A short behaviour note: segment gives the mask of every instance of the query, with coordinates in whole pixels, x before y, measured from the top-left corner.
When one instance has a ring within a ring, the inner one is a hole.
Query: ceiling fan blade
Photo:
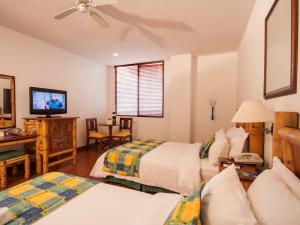
[[[98,24],[104,28],[108,28],[110,25],[105,19],[95,12],[90,10],[89,13],[89,14]]]
[[[122,31],[119,37],[119,40],[123,42],[125,42],[127,38],[128,34],[129,36],[130,31],[132,31],[133,27],[131,26],[127,26],[129,27],[125,27]]]
[[[110,5],[115,4],[119,2],[118,0],[92,0],[91,5],[94,6],[95,6]]]
[[[160,37],[149,30],[139,25],[135,24],[133,26],[137,28],[143,35],[157,45],[163,49],[165,49],[164,42],[164,40]]]
[[[70,8],[66,10],[62,11],[62,12],[55,16],[53,17],[56,19],[62,19],[77,11],[77,7],[73,7],[71,8]]]

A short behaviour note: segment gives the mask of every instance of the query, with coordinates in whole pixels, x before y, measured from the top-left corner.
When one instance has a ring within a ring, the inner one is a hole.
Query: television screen
[[[67,111],[67,93],[64,91],[55,90],[39,88],[35,88],[31,87],[30,90],[30,113],[33,114],[57,114],[66,113]]]

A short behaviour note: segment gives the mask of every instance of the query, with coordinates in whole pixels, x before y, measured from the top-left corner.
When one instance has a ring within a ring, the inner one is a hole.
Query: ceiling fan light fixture
[[[83,3],[82,3],[78,5],[78,10],[82,13],[86,13],[87,11],[87,5]]]
[[[75,0],[75,2],[76,6],[67,9],[54,16],[55,19],[60,20],[61,20],[70,15],[78,11],[82,13],[88,13],[98,24],[104,28],[108,28],[110,25],[97,11],[97,10],[96,6],[105,5],[109,5],[114,4],[118,2],[118,0]]]

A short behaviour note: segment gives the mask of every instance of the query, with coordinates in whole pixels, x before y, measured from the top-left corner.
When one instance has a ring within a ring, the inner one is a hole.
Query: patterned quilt
[[[81,194],[99,182],[58,172],[52,172],[23,183],[0,193],[0,207],[7,207],[14,218],[8,225],[31,224],[64,204],[71,199]]]
[[[123,176],[139,177],[139,171],[140,159],[146,154],[155,148],[165,142],[160,141],[149,140],[147,141],[138,140],[119,146],[108,151],[105,157],[104,164],[102,171],[117,174]]]

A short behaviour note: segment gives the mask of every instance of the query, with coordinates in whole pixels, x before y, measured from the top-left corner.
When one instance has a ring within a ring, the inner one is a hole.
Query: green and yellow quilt
[[[58,172],[52,172],[23,183],[0,193],[0,207],[7,207],[13,218],[13,220],[8,223],[9,225],[30,224],[45,216],[51,212],[64,204],[71,199],[81,194],[99,182]]]
[[[201,203],[201,194],[203,189],[205,185],[206,184],[202,183],[199,190],[194,193],[191,195],[184,198],[178,203],[165,222],[164,225],[201,225],[200,215]]]
[[[139,177],[139,169],[140,161],[143,156],[163,143],[163,141],[147,140],[138,140],[119,146],[108,151],[105,157],[104,164],[102,170],[105,172],[111,173],[123,176]]]

